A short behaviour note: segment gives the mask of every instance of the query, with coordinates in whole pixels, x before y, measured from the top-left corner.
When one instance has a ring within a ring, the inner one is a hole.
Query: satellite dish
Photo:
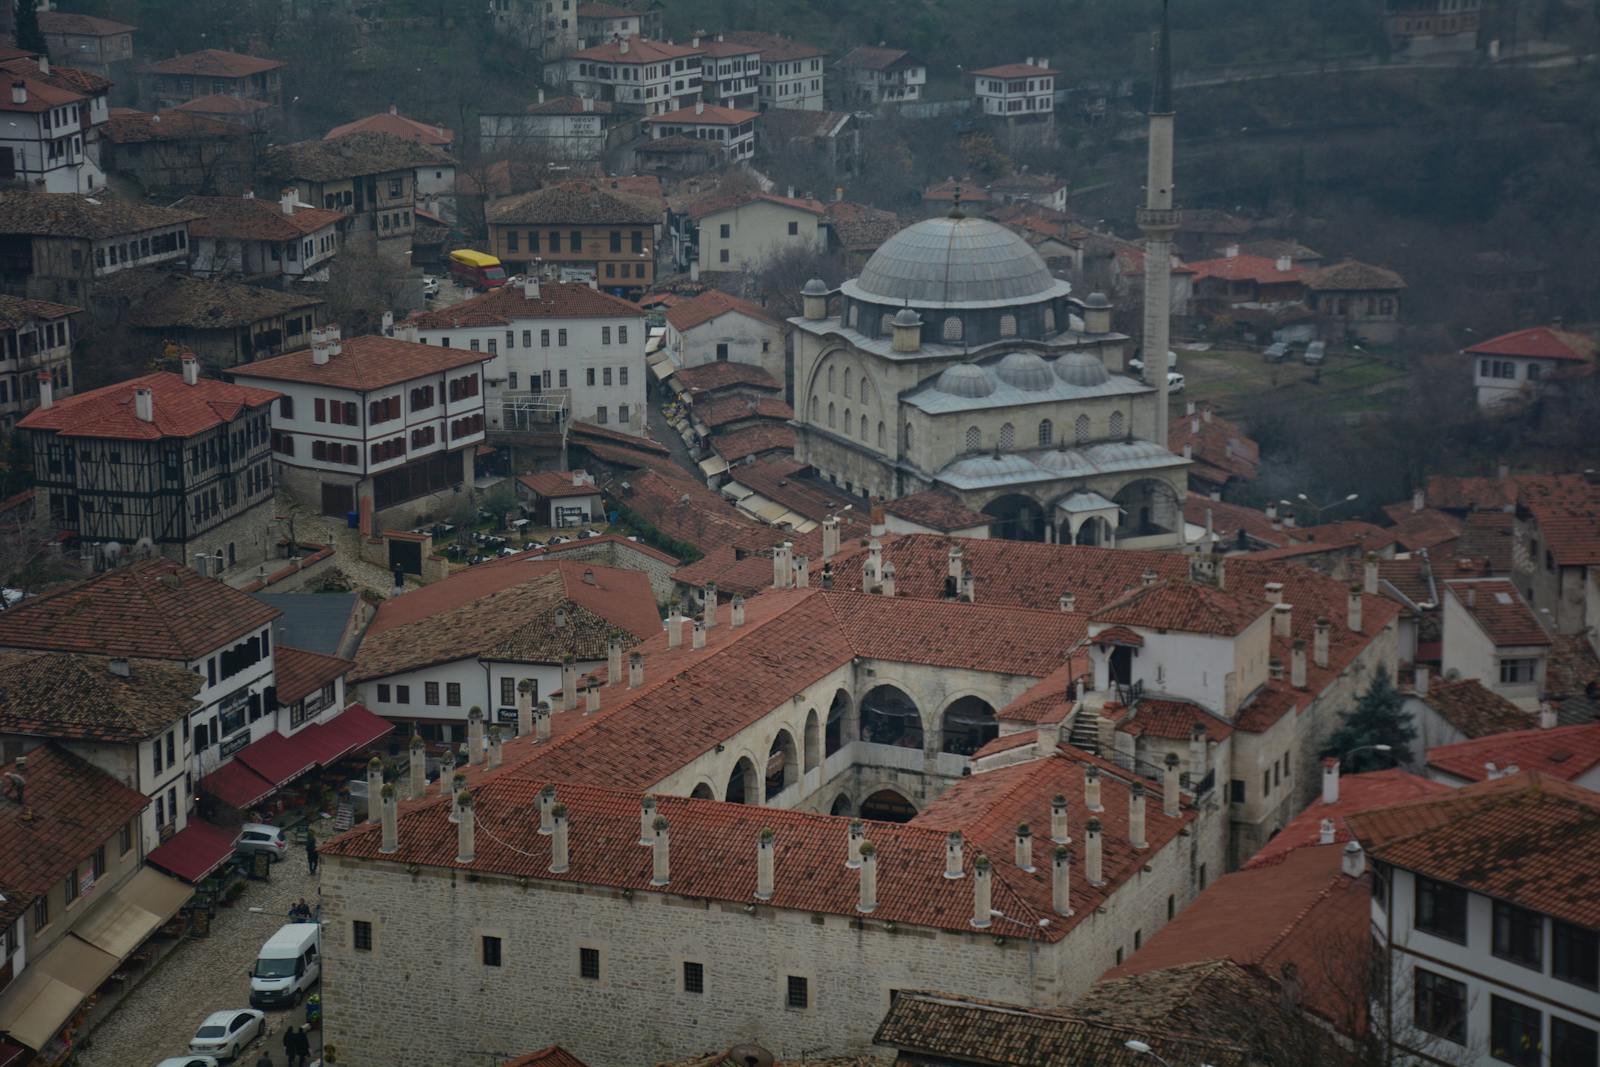
[[[155,551],[155,543],[150,537],[142,537],[135,543],[134,550],[138,558],[143,559],[151,557]]]
[[[119,559],[122,552],[122,547],[120,543],[116,541],[110,541],[105,543],[101,547],[101,551],[104,558],[108,563],[113,564]]]

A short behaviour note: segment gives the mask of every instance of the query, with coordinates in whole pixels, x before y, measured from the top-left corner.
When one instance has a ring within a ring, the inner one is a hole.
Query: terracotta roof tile
[[[1437,590],[1432,580],[1432,571],[1429,558],[1424,551],[1406,556],[1378,560],[1380,580],[1389,584],[1402,596],[1419,607],[1431,605],[1437,607]]]
[[[1461,536],[1454,547],[1453,556],[1479,561],[1490,575],[1504,575],[1510,572],[1513,560],[1513,549],[1515,534],[1515,517],[1513,513],[1502,511],[1472,511],[1466,517]]]
[[[574,482],[574,472],[545,471],[519,476],[518,482],[540,496],[547,498],[563,498],[598,495],[602,490],[592,482]]]
[[[236,96],[229,94],[208,94],[177,104],[171,110],[182,113],[205,115],[224,115],[247,116],[271,109],[274,105],[267,101]]]
[[[1225,957],[1115,977],[1104,977],[1072,1004],[1071,1013],[1085,1019],[1145,1028],[1151,1031],[1206,1035],[1211,1040],[1233,1041],[1250,1046],[1259,1042],[1262,1010],[1283,1000],[1269,979],[1254,969],[1247,970]],[[1195,1056],[1193,1062],[1207,1062]]]
[[[72,194],[25,191],[8,191],[0,195],[0,232],[7,233],[98,239],[175,226],[198,217],[193,213],[122,199],[103,192],[93,197]]]
[[[180,374],[158,372],[57,400],[50,408],[38,408],[19,423],[21,428],[33,430],[54,430],[61,436],[110,438],[128,440],[156,440],[167,437],[191,437],[237,418],[244,410],[267,408],[280,394],[270,390],[227,383],[203,377],[191,387]],[[149,388],[153,398],[153,422],[139,419],[135,411],[135,391]]]
[[[1195,272],[1197,281],[1209,278],[1231,281],[1250,281],[1259,284],[1279,284],[1302,283],[1310,272],[1305,268],[1293,265],[1286,271],[1280,270],[1278,260],[1265,257],[1242,254],[1237,256],[1191,262],[1187,265]]]
[[[206,115],[172,109],[152,113],[126,108],[112,108],[107,122],[102,128],[102,136],[113,143],[126,144],[213,138],[246,138],[250,133],[238,125],[211,118]]]
[[[1012,63],[973,70],[969,72],[969,76],[981,76],[1006,79],[1056,75],[1060,70],[1053,68],[1041,67],[1025,63]]]
[[[1260,471],[1260,446],[1236,424],[1206,411],[1172,420],[1169,429],[1169,449],[1181,455],[1185,446],[1190,446],[1194,458],[1235,478],[1252,481]]]
[[[1192,582],[1185,579],[1162,581],[1138,588],[1094,613],[1091,620],[1096,622],[1229,636],[1238,635],[1269,611],[1271,607],[1262,599]]]
[[[715,452],[730,463],[735,463],[749,456],[756,456],[770,452],[792,453],[794,446],[794,431],[789,425],[769,423],[753,425],[713,436],[711,446]]]
[[[1600,659],[1586,634],[1558,635],[1552,637],[1553,646],[1547,660],[1544,684],[1545,693],[1554,699],[1595,695],[1595,689],[1600,687]]]
[[[791,458],[765,458],[742,464],[730,472],[730,480],[812,521],[819,522],[857,502],[822,481],[804,476],[811,468]]]
[[[186,328],[201,331],[228,330],[249,327],[259,322],[324,305],[321,299],[305,293],[285,292],[218,278],[202,278],[156,269],[137,268],[118,272],[96,284],[96,296],[106,305],[125,309],[126,323],[142,329],[168,331]]]
[[[1155,737],[1167,740],[1186,741],[1191,740],[1196,724],[1203,728],[1209,741],[1220,742],[1232,735],[1233,726],[1193,703],[1179,700],[1145,698],[1138,701],[1131,714],[1118,723],[1117,730],[1133,736]]]
[[[670,123],[684,125],[717,125],[734,126],[753,121],[760,117],[760,112],[725,107],[705,103],[703,107],[685,107],[668,112],[649,116],[644,119],[644,123]]]
[[[695,201],[690,206],[689,214],[696,220],[701,220],[713,215],[757,203],[767,203],[799,210],[812,215],[821,216],[825,215],[825,206],[815,199],[787,197],[755,191],[747,191],[729,195],[715,194]]]
[[[1445,586],[1489,638],[1498,646],[1549,646],[1550,638],[1516,588],[1508,579],[1489,578],[1485,579],[1461,579],[1446,581]]]
[[[759,47],[763,64],[770,62],[780,62],[824,56],[823,51],[815,46],[783,36],[759,31],[733,30],[722,34],[727,41]]]
[[[1187,522],[1204,527],[1207,511],[1211,513],[1213,530],[1219,542],[1219,548],[1226,551],[1259,545],[1278,546],[1288,544],[1290,531],[1274,527],[1273,520],[1262,511],[1242,505],[1215,500],[1191,492],[1184,501],[1184,514]],[[1245,534],[1245,542],[1240,542],[1240,530]]]
[[[1482,510],[1499,511],[1513,506],[1526,476],[1485,477],[1431,475],[1427,484],[1425,498],[1428,505],[1449,510],[1468,511]]]
[[[622,41],[608,41],[596,46],[570,53],[567,59],[588,60],[627,65],[650,64],[703,54],[702,49],[634,36]]]
[[[445,308],[413,314],[409,320],[421,330],[446,330],[490,325],[507,326],[520,321],[559,318],[645,318],[645,312],[638,305],[579,283],[541,283],[538,298],[529,298],[523,287],[511,283]]]
[[[6,294],[0,294],[0,327],[16,328],[33,319],[56,320],[84,312],[83,308]]]
[[[1592,482],[1584,475],[1564,475],[1526,485],[1521,492],[1520,502],[1531,514],[1538,527],[1538,532],[1555,561],[1562,567],[1579,567],[1600,565],[1600,481]]]
[[[212,77],[239,78],[282,68],[285,64],[273,59],[246,55],[215,49],[205,49],[148,64],[138,69],[139,74],[167,74]]]
[[[1343,846],[1354,837],[1345,820],[1351,815],[1450,791],[1452,786],[1397,768],[1358,774],[1344,774],[1339,777],[1338,798],[1333,804],[1324,803],[1320,796],[1289,822],[1242,865],[1245,869],[1274,865],[1284,854],[1301,848],[1321,845],[1322,820],[1331,820],[1335,826],[1332,844]]]
[[[1586,336],[1539,325],[1499,336],[1464,349],[1466,353],[1473,355],[1493,355],[1587,363],[1593,361],[1596,351],[1596,341]]]
[[[703,399],[692,405],[692,415],[712,430],[734,423],[754,419],[765,419],[787,421],[794,418],[794,411],[788,404],[775,397],[759,397],[721,396]]]
[[[579,420],[573,420],[569,426],[570,434],[585,441],[591,440],[604,442],[647,453],[656,457],[665,457],[670,455],[670,451],[647,434],[634,434]]]
[[[293,214],[286,213],[278,201],[255,198],[190,196],[177,202],[176,207],[195,212],[200,216],[190,224],[190,236],[273,241],[289,241],[341,223],[346,217],[342,212],[298,205]]]
[[[782,538],[781,532],[746,515],[733,506],[722,494],[709,489],[684,471],[668,470],[663,463],[626,477],[627,489],[615,483],[608,489],[614,499],[667,536],[691,546],[703,554],[720,547],[729,547],[755,538],[770,546]],[[766,569],[770,585],[770,560]],[[641,464],[649,463],[648,457],[641,457]]]
[[[1473,782],[1484,782],[1488,776],[1487,763],[1502,769],[1514,767],[1522,771],[1533,771],[1552,779],[1574,781],[1600,764],[1600,721],[1582,724],[1541,729],[1537,727],[1498,733],[1454,744],[1432,747],[1427,754],[1428,767]]]
[[[499,1067],[588,1067],[585,1063],[559,1045],[552,1045],[543,1049],[504,1062]]]
[[[691,299],[676,303],[666,311],[666,320],[680,332],[686,332],[725,314],[737,313],[786,330],[787,326],[781,319],[759,305],[716,289],[711,289]]]
[[[1525,771],[1517,775],[1467,786],[1446,794],[1351,816],[1349,822],[1358,840],[1378,860],[1594,930],[1600,930],[1600,794],[1544,774]]]
[[[199,706],[194,697],[204,685],[198,674],[170,661],[137,659],[127,662],[128,675],[114,674],[110,657],[55,652],[0,652],[0,732],[37,736],[131,743],[157,736]]]
[[[279,643],[274,654],[274,672],[276,696],[280,703],[291,704],[334,682],[353,669],[354,663],[350,660],[284,645]]]
[[[299,382],[358,391],[376,390],[414,379],[484,362],[491,358],[487,353],[415,343],[379,335],[368,335],[341,340],[341,353],[321,365],[316,364],[310,348],[251,363],[236,370],[237,376],[275,381]]]
[[[1455,541],[1460,537],[1465,523],[1459,518],[1438,508],[1426,507],[1418,512],[1410,502],[1388,505],[1385,509],[1394,525],[1391,532],[1396,541],[1407,551],[1413,552],[1422,549],[1435,549]]]
[[[501,225],[553,224],[654,224],[661,218],[658,206],[631,194],[602,188],[598,181],[567,181],[502,199],[491,206],[488,212],[488,222]]]
[[[718,361],[697,366],[681,368],[674,374],[679,383],[692,394],[734,387],[748,387],[763,391],[778,392],[783,388],[771,375],[759,366],[732,361]]]
[[[1347,259],[1336,264],[1311,270],[1306,279],[1309,289],[1321,291],[1365,291],[1396,292],[1407,287],[1404,279],[1397,272],[1351,259]]]
[[[409,170],[424,166],[455,165],[452,157],[433,147],[408,138],[377,131],[362,131],[341,136],[333,140],[310,140],[270,147],[267,151],[267,168],[282,179],[321,182],[377,175]]]
[[[7,775],[18,771],[17,760],[0,767],[0,782],[5,782],[3,800],[0,804],[0,888],[9,896],[19,891],[37,895],[47,893],[150,803],[149,799],[83,760],[50,742],[26,753],[24,804],[19,807]]]
[[[104,37],[138,31],[138,26],[85,14],[55,10],[46,11],[40,10],[37,16],[40,29],[47,34],[62,34]]]
[[[453,142],[453,131],[440,125],[419,121],[397,113],[391,110],[333,127],[324,136],[323,140],[333,140],[359,132],[378,132],[401,138],[414,140],[435,147],[445,147]]]
[[[1536,718],[1482,685],[1476,678],[1457,681],[1435,681],[1422,699],[1446,721],[1469,740],[1537,726]]]
[[[886,512],[906,521],[943,533],[951,533],[976,527],[988,527],[992,517],[965,507],[953,496],[943,491],[931,489],[898,498],[883,504]]]

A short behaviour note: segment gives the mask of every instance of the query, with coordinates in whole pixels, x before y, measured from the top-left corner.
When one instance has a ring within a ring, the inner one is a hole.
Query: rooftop
[[[758,459],[741,464],[729,472],[730,481],[780,505],[796,515],[818,523],[829,515],[841,513],[856,501],[820,479],[806,476],[811,471],[807,465],[790,457]],[[771,403],[773,399],[762,397],[762,404]],[[735,403],[743,399],[734,397]]]
[[[200,96],[176,105],[171,111],[204,115],[222,115],[251,116],[274,107],[271,102],[226,94],[210,94]]]
[[[1577,725],[1552,727],[1548,729],[1530,728],[1498,733],[1450,745],[1436,746],[1427,751],[1428,768],[1471,782],[1484,782],[1489,776],[1487,764],[1503,770],[1510,768],[1536,772],[1550,779],[1572,782],[1600,765],[1600,721]]]
[[[518,476],[518,482],[540,496],[547,498],[566,498],[598,495],[600,491],[599,487],[591,482],[574,482],[573,472],[544,471]]]
[[[355,133],[366,132],[378,132],[440,148],[448,146],[453,142],[453,132],[446,127],[410,118],[400,114],[393,107],[389,110],[334,127],[323,136],[325,141],[338,139]]]
[[[275,690],[278,701],[283,704],[292,704],[327,686],[334,684],[339,677],[351,671],[354,665],[350,660],[284,645],[280,641],[274,655]]]
[[[565,59],[630,65],[635,64],[650,64],[704,54],[700,48],[653,40],[639,36],[633,36],[622,40],[613,40],[568,54]]]
[[[643,318],[646,314],[638,305],[580,283],[543,282],[539,284],[538,297],[529,297],[523,285],[508,284],[444,308],[416,313],[409,320],[421,330],[447,330],[488,326],[509,326],[520,321],[538,319],[605,318]]]
[[[113,742],[138,742],[162,733],[199,705],[194,698],[204,684],[199,674],[167,660],[143,659],[115,661],[105,656],[56,652],[0,652],[0,733]]]
[[[0,329],[15,329],[34,319],[57,320],[83,312],[82,308],[6,294],[0,294]]]
[[[1308,272],[1305,279],[1309,288],[1315,291],[1329,291],[1340,292],[1351,291],[1396,292],[1406,287],[1404,280],[1397,272],[1351,259],[1347,259],[1331,266],[1316,268]]]
[[[1092,614],[1091,622],[1098,624],[1119,624],[1157,629],[1225,636],[1236,636],[1268,613],[1272,607],[1264,598],[1233,592],[1183,579],[1159,581],[1140,587]]]
[[[1450,791],[1451,786],[1398,768],[1357,774],[1339,774],[1337,800],[1326,804],[1320,796],[1296,816],[1244,863],[1245,868],[1275,866],[1284,855],[1295,850],[1323,844],[1321,837],[1323,819],[1332,820],[1335,835],[1329,844],[1342,846],[1354,838],[1346,820],[1351,815]]]
[[[235,371],[238,376],[271,381],[298,382],[365,392],[487,361],[490,355],[464,349],[420,344],[379,335],[366,335],[342,340],[339,354],[330,356],[326,364],[316,364],[310,348],[251,363]]]
[[[759,456],[765,453],[778,452],[792,454],[794,446],[794,431],[789,425],[776,423],[760,423],[720,433],[711,438],[711,448],[729,464],[736,463],[748,456]]]
[[[606,115],[614,113],[618,106],[612,102],[571,95],[563,95],[527,105],[523,112],[532,115],[569,115],[587,113]]]
[[[229,422],[248,409],[261,409],[271,404],[280,395],[270,390],[233,384],[203,377],[190,386],[179,373],[157,372],[54,401],[51,407],[36,409],[18,423],[20,429],[53,430],[60,436],[152,441],[172,437],[187,438]],[[136,390],[147,389],[153,394],[152,421],[140,419],[135,410]]]
[[[279,201],[250,197],[224,197],[190,196],[179,200],[175,206],[197,213],[199,217],[190,224],[190,236],[272,241],[290,241],[339,224],[347,217],[341,212],[297,204],[293,213],[286,212]]]
[[[1434,549],[1460,538],[1464,524],[1460,518],[1441,509],[1428,507],[1417,511],[1409,501],[1386,506],[1385,511],[1394,523],[1392,535],[1405,550],[1412,552],[1422,549]]]
[[[238,125],[211,118],[204,114],[173,109],[152,113],[129,108],[112,108],[108,122],[102,128],[102,135],[113,143],[130,144],[205,138],[244,138],[249,134]]]
[[[1510,579],[1501,578],[1447,580],[1444,585],[1497,647],[1548,646],[1552,641]]]
[[[103,190],[95,196],[27,191],[7,191],[0,194],[0,233],[11,233],[88,239],[93,240],[158,229],[189,222],[197,217],[194,213],[121,199]]]
[[[488,209],[488,221],[492,224],[524,225],[529,224],[653,224],[661,218],[659,209],[645,200],[625,193],[609,191],[590,181],[566,181],[497,201]]]
[[[44,895],[69,875],[87,858],[148,805],[149,799],[54,743],[47,743],[0,767],[0,854],[6,861],[0,873],[0,889],[8,895]],[[26,781],[22,805],[16,802],[15,787],[7,776],[19,772]],[[25,767],[17,766],[25,758]]]
[[[305,293],[287,292],[220,278],[198,278],[172,271],[138,268],[119,272],[96,285],[97,296],[107,304],[121,303],[128,324],[146,330],[232,330],[324,305],[319,297]]]
[[[332,140],[311,140],[275,146],[267,149],[267,170],[284,179],[322,182],[411,170],[421,166],[445,165],[454,166],[453,158],[436,149],[410,138],[369,130],[346,134]]]
[[[1538,525],[1538,533],[1556,563],[1563,567],[1582,567],[1600,565],[1600,479],[1592,481],[1586,475],[1563,475],[1527,484],[1521,491],[1520,501]]]
[[[214,49],[205,49],[148,64],[138,69],[139,74],[182,75],[209,77],[240,78],[282,68],[282,62],[268,58],[251,56]]]
[[[815,216],[822,216],[825,212],[824,204],[813,199],[781,196],[754,190],[725,195],[716,194],[693,201],[688,212],[694,219],[701,220],[725,211],[734,210],[753,204],[770,204],[793,209]]]
[[[1535,717],[1486,687],[1476,677],[1455,681],[1437,680],[1430,684],[1423,700],[1448,723],[1469,740],[1526,729],[1537,725]]]
[[[825,53],[815,46],[780,35],[748,30],[731,30],[722,35],[726,41],[755,46],[759,49],[763,64],[822,57]]]
[[[921,61],[904,49],[862,45],[854,48],[836,62],[839,67],[869,70],[889,70],[899,66],[922,66]]]
[[[97,36],[102,37],[134,32],[137,26],[90,15],[56,10],[42,10],[37,13],[39,27],[46,34]]]
[[[787,327],[783,320],[759,305],[716,289],[710,289],[694,298],[676,303],[666,311],[666,319],[677,331],[684,332],[729,313],[741,314],[786,331]]]
[[[1030,63],[1012,63],[972,70],[968,73],[972,76],[978,76],[1005,79],[1024,78],[1055,75],[1058,71],[1051,68],[1034,65]]]
[[[1279,260],[1258,256],[1241,254],[1236,256],[1191,262],[1187,264],[1195,273],[1197,281],[1209,278],[1231,281],[1250,281],[1259,284],[1286,284],[1303,282],[1308,272],[1306,268],[1291,264],[1288,270],[1280,270]]]
[[[885,512],[905,521],[943,533],[951,533],[976,527],[987,527],[992,521],[991,516],[969,509],[953,496],[940,490],[930,489],[898,498],[884,504]]]
[[[690,393],[712,392],[719,389],[743,386],[771,392],[781,391],[782,386],[765,370],[759,366],[733,361],[718,361],[697,366],[681,368],[676,373],[677,381]]]
[[[647,123],[668,123],[680,125],[718,125],[735,126],[754,121],[761,116],[759,112],[724,107],[712,104],[703,104],[703,106],[694,106],[677,109],[669,112],[649,116],[643,120]]]
[[[761,419],[786,421],[795,417],[792,408],[777,397],[724,395],[702,399],[694,404],[691,409],[693,417],[710,429],[714,430],[732,423],[754,419]]]
[[[1053,277],[1048,267],[1027,241],[1006,227],[986,219],[967,217],[938,217],[913,224],[887,240],[872,255],[857,278],[843,284],[845,296],[879,304],[909,304],[921,308],[991,307],[1030,303],[1042,299],[1065,295],[1069,286]]]
[[[1464,349],[1467,354],[1475,355],[1519,357],[1574,362],[1592,362],[1596,352],[1596,342],[1588,336],[1544,326],[1537,326],[1502,335]]]

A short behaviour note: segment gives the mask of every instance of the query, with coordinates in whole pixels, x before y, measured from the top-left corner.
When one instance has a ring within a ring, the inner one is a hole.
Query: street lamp
[[[1129,1039],[1124,1042],[1125,1048],[1137,1055],[1147,1056],[1166,1067],[1172,1067],[1169,1063],[1153,1051],[1149,1044],[1137,1039]]]
[[[1368,745],[1361,746],[1344,753],[1340,757],[1340,761],[1341,771],[1345,762],[1348,758],[1361,752],[1371,750],[1386,753],[1392,752],[1392,746],[1388,744],[1377,743]]]
[[[1356,501],[1360,495],[1356,493],[1351,493],[1341,499],[1320,505],[1311,500],[1304,492],[1296,494],[1298,501],[1310,508],[1316,513],[1317,523],[1320,523],[1322,514],[1327,510]],[[1292,507],[1296,505],[1286,499],[1279,502]]]

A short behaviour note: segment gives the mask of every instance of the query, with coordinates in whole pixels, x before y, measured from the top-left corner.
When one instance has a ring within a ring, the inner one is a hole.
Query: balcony
[[[1144,231],[1164,231],[1170,233],[1177,230],[1181,223],[1181,211],[1173,209],[1138,208],[1136,214],[1137,225]]]

